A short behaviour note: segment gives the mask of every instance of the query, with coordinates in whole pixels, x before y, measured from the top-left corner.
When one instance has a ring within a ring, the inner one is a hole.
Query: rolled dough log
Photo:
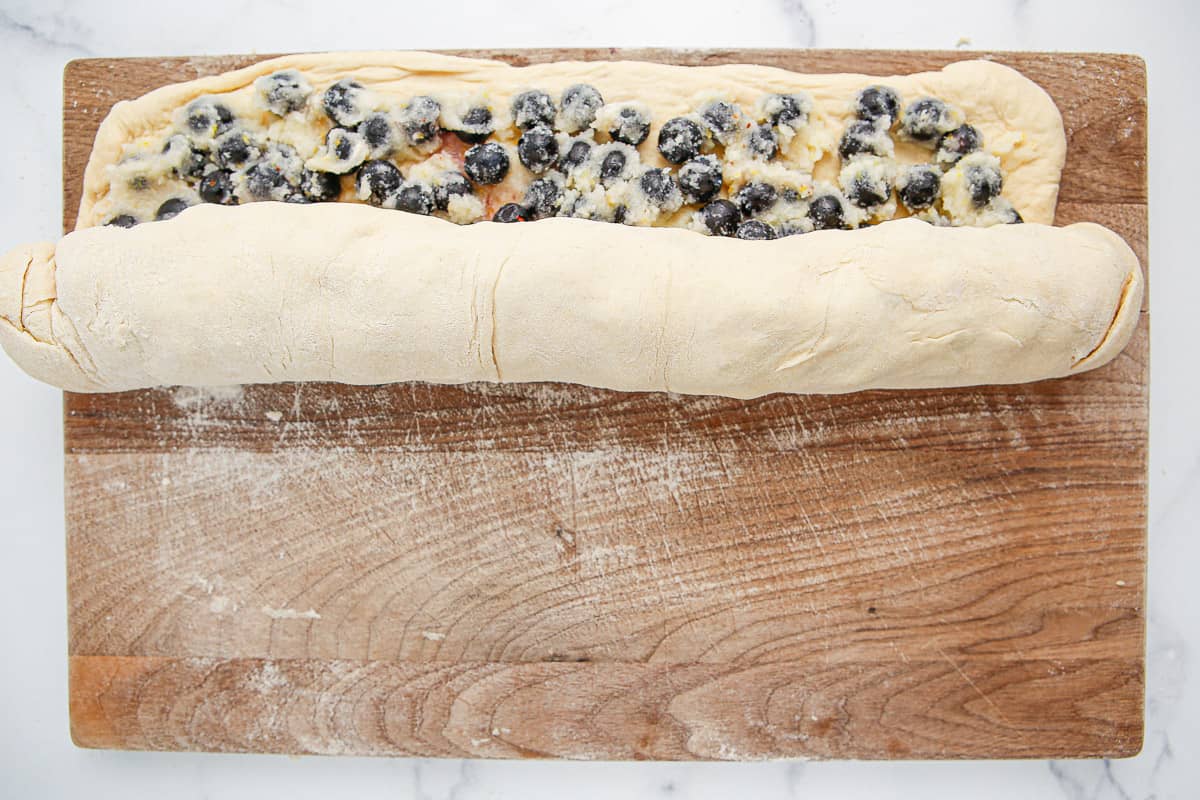
[[[289,381],[387,382],[564,381],[628,391],[657,390],[747,398],[774,392],[835,393],[873,388],[910,388],[1022,382],[1062,376],[1103,365],[1121,350],[1136,327],[1144,280],[1136,256],[1117,235],[1095,224],[939,228],[909,218],[854,232],[826,231],[762,242],[699,236],[686,230],[639,228],[559,218],[524,224],[481,223],[469,226],[354,204],[299,205],[264,202],[240,207],[196,206],[169,221],[124,229],[105,227],[75,231],[57,243],[20,247],[0,260],[0,342],[15,361],[38,379],[75,392],[115,391],[160,385],[211,385]]]

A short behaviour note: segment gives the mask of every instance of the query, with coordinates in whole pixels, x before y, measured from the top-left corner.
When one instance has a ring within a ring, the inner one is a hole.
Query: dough
[[[608,104],[638,103],[653,112],[650,135],[638,148],[642,163],[655,167],[666,166],[656,146],[660,126],[673,116],[692,113],[704,98],[720,97],[751,110],[767,93],[804,91],[814,100],[809,122],[786,147],[788,165],[808,172],[821,184],[836,184],[839,168],[836,149],[857,92],[873,82],[895,87],[905,102],[933,94],[956,108],[982,133],[987,151],[999,157],[1005,174],[1004,193],[1026,221],[1051,224],[1067,145],[1060,115],[1043,89],[1011,68],[987,61],[961,61],[938,71],[883,77],[848,74],[803,75],[757,64],[685,67],[642,62],[559,62],[516,67],[495,61],[463,58],[427,52],[364,52],[292,55],[269,60],[236,71],[160,88],[132,101],[117,103],[99,130],[86,173],[77,227],[99,225],[117,214],[136,210],[140,219],[152,219],[157,204],[180,193],[167,187],[151,187],[135,196],[120,186],[110,186],[110,170],[126,148],[160,148],[159,138],[169,134],[176,111],[198,97],[218,93],[239,119],[261,121],[273,133],[294,143],[304,159],[318,150],[329,123],[318,110],[274,119],[262,109],[254,80],[286,68],[299,71],[318,94],[340,79],[352,77],[374,95],[400,103],[423,93],[450,101],[465,94],[489,100],[502,116],[512,96],[530,87],[545,90],[556,98],[567,85],[583,82],[598,87]],[[525,186],[534,176],[518,164],[514,153],[509,177],[490,193],[489,209],[521,199]],[[727,181],[756,179],[781,166],[747,160],[728,170]],[[898,163],[928,162],[934,157],[930,148],[898,140],[895,155]],[[496,135],[507,147],[516,146],[514,129],[501,126]]]
[[[19,365],[43,381],[74,391],[117,391],[157,385],[210,385],[286,381],[388,382],[565,381],[609,388],[752,397],[773,392],[826,392],[1020,382],[1062,376],[1103,365],[1120,351],[1136,327],[1144,281],[1136,258],[1118,235],[1088,222],[1059,228],[1036,224],[944,229],[909,218],[854,232],[826,231],[761,242],[698,236],[686,230],[638,228],[559,218],[532,223],[455,226],[447,221],[353,204],[298,205],[264,202],[241,207],[195,206],[172,220],[125,229],[102,227],[73,232],[55,245],[20,247],[0,260],[0,342]]]

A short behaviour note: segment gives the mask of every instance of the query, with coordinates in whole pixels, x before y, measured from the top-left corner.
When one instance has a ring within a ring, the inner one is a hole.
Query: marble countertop
[[[405,798],[722,798],[745,792],[762,799],[807,797],[950,798],[1054,797],[1122,800],[1194,796],[1200,781],[1200,701],[1190,662],[1200,642],[1190,571],[1200,557],[1200,416],[1194,410],[1200,382],[1188,336],[1195,335],[1193,302],[1200,282],[1188,238],[1195,171],[1174,174],[1178,164],[1194,162],[1190,133],[1200,125],[1192,78],[1200,69],[1195,40],[1200,30],[1200,7],[1189,0],[1143,3],[1088,1],[998,0],[978,3],[785,0],[650,2],[595,0],[589,3],[461,3],[451,7],[359,0],[354,4],[212,0],[203,4],[8,0],[0,5],[0,51],[8,78],[0,87],[5,123],[0,129],[0,247],[60,234],[61,67],[76,57],[392,48],[597,46],[923,48],[1129,51],[1147,58],[1150,88],[1151,259],[1155,264],[1150,468],[1151,472],[1147,724],[1143,754],[1123,761],[905,763],[612,764],[303,758],[97,752],[73,748],[67,729],[60,396],[0,358],[0,526],[9,555],[0,565],[0,603],[6,652],[0,660],[0,797],[224,798],[366,796]]]

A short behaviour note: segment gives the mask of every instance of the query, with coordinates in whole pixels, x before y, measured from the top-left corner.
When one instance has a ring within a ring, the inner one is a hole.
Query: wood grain
[[[1114,363],[1082,376],[1021,386],[737,400],[607,392],[569,385],[348,387],[322,384],[255,386],[215,396],[179,389],[65,397],[72,734],[81,747],[498,757],[714,759],[1080,757],[1133,755],[1141,748],[1145,579],[1148,305],[1134,340]],[[1070,144],[1057,221],[1098,220],[1123,234],[1146,265],[1145,73],[1140,59],[1115,55],[993,53],[1045,86],[1063,111]],[[73,226],[83,164],[99,121],[112,103],[168,82],[241,66],[264,57],[72,61],[64,75],[64,227]],[[806,71],[912,72],[963,58],[960,52],[541,50],[469,52],[521,63],[568,58],[627,58],[698,64],[750,61]]]

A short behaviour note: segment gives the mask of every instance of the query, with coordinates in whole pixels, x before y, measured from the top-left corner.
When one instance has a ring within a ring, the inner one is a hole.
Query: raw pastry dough
[[[446,221],[353,204],[299,205],[265,202],[239,207],[197,206],[168,221],[124,229],[102,227],[73,232],[58,243],[21,247],[0,260],[0,342],[20,366],[44,381],[73,391],[112,391],[166,384],[205,385],[286,381],[394,382],[565,381],[611,388],[752,397],[773,392],[824,392],[1022,382],[1066,375],[1105,364],[1121,350],[1136,327],[1144,281],[1136,258],[1118,235],[1088,222],[1060,228],[1031,224],[987,228],[942,228],[903,219],[855,232],[825,231],[762,242],[702,237],[681,229],[647,229],[562,218],[511,225],[486,222],[460,228]]]
[[[428,52],[359,52],[292,55],[268,60],[235,71],[163,87],[134,100],[117,103],[99,129],[86,171],[77,227],[97,225],[126,210],[134,198],[126,196],[116,203],[110,193],[109,168],[118,162],[125,147],[169,134],[176,111],[198,97],[218,94],[240,120],[266,119],[253,86],[257,78],[285,69],[298,70],[318,93],[340,79],[352,77],[376,95],[400,102],[422,93],[447,98],[476,90],[503,114],[512,95],[533,87],[557,97],[566,86],[582,82],[598,87],[609,104],[639,102],[654,112],[650,133],[638,150],[645,165],[666,166],[655,145],[661,125],[672,117],[693,112],[702,98],[720,96],[749,110],[768,93],[806,91],[814,102],[809,124],[789,147],[787,162],[823,182],[836,183],[838,171],[837,144],[847,122],[853,119],[852,101],[858,91],[871,83],[882,83],[895,88],[906,102],[930,94],[956,106],[983,135],[987,151],[999,157],[1005,174],[1004,194],[1028,222],[1052,223],[1066,143],[1061,117],[1051,98],[1035,83],[1009,67],[982,60],[955,62],[937,71],[882,77],[851,74],[800,74],[767,66],[739,64],[693,67],[624,61],[556,62],[517,67],[493,60],[469,59]],[[295,143],[303,156],[318,149],[327,119],[291,115],[269,121],[280,137]],[[507,179],[498,189],[498,203],[519,200],[532,174],[515,163]],[[899,163],[927,162],[933,157],[929,148],[902,141],[895,146]],[[726,178],[753,179],[755,171],[771,168],[750,160]],[[154,207],[166,197],[147,190],[140,218],[151,219]],[[515,146],[515,130],[501,125],[496,137]]]

